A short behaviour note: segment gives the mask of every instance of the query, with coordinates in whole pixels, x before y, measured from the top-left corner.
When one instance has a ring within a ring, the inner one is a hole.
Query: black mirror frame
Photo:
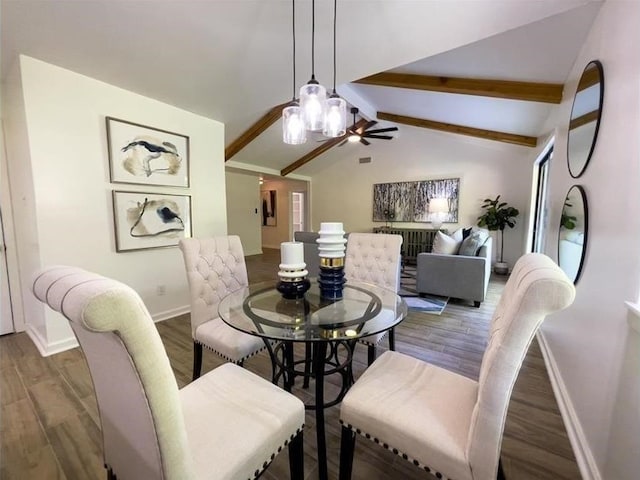
[[[594,150],[599,130],[603,107],[604,89],[605,85],[603,65],[599,60],[592,60],[587,63],[580,78],[582,77],[591,64],[594,64],[598,70],[598,72],[600,79],[599,104],[598,113],[595,130],[589,151],[586,159],[580,171],[576,174],[571,170],[569,147],[570,143],[570,129],[571,119],[573,112],[578,91],[574,95],[569,121],[569,127],[567,137],[567,165],[570,176],[575,179],[579,178],[585,171],[589,163]]]
[[[564,198],[565,203],[574,187],[580,193],[584,209],[584,229],[582,249],[579,266],[574,279],[573,280],[574,285],[576,285],[581,276],[585,261],[588,242],[589,224],[589,214],[587,198],[584,188],[581,185],[575,184],[569,188]],[[560,234],[562,227],[562,220],[560,220],[558,235],[557,255],[558,259],[558,264],[560,267]],[[564,202],[563,204],[562,212],[564,210]]]

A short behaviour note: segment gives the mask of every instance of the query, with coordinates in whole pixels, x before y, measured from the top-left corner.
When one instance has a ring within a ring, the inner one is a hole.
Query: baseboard
[[[33,342],[41,355],[41,356],[45,357],[78,347],[77,339],[73,336],[53,343],[48,343],[32,325],[26,325],[26,332]]]
[[[547,369],[552,387],[564,422],[567,429],[567,433],[575,455],[583,480],[603,480],[592,453],[574,407],[563,380],[552,352],[542,331],[538,331],[537,337]]]
[[[185,305],[187,306],[182,306],[171,309],[161,312],[156,313],[152,315],[153,322],[158,322],[162,321],[178,316],[185,314],[190,312],[190,305]]]

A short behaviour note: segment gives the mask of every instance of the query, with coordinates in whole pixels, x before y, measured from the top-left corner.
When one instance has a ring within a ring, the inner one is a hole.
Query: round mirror
[[[571,113],[569,125],[567,149],[568,168],[571,176],[576,179],[582,174],[587,166],[595,145],[600,122],[604,91],[604,80],[602,64],[598,61],[591,61],[586,67],[579,81]]]
[[[571,280],[575,283],[578,281],[582,270],[586,251],[588,228],[588,212],[586,195],[584,190],[581,186],[575,185],[570,188],[565,200],[561,217],[559,232],[558,253],[558,264]]]

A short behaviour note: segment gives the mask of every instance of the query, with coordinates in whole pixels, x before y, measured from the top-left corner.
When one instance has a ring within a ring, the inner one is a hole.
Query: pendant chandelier
[[[337,13],[337,0],[334,0],[333,39],[333,89],[331,95],[327,98],[326,89],[315,79],[315,0],[312,0],[312,20],[311,79],[300,90],[300,104],[295,100],[295,0],[292,0],[293,10],[293,81],[294,97],[292,101],[283,111],[283,142],[289,144],[298,144],[306,142],[306,131],[321,132],[325,136],[333,138],[343,136],[346,132],[346,101],[339,96],[336,91],[336,35]]]
[[[296,59],[295,36],[295,0],[292,0],[292,26],[293,48],[292,70],[293,72],[293,94],[292,101],[283,110],[282,119],[283,117],[283,143],[294,145],[306,143],[307,138],[301,108],[296,99],[296,91],[295,86],[296,82],[295,57]]]

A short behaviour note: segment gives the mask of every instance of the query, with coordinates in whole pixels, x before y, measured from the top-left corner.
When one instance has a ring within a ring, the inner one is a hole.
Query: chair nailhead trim
[[[252,357],[266,349],[266,346],[261,348],[247,356],[240,358],[242,359],[235,360],[221,353],[207,345],[199,341],[194,339],[194,342],[206,348],[222,358],[232,363],[237,364],[243,362],[247,359]]]
[[[283,445],[278,446],[277,452],[271,454],[269,461],[265,461],[262,466],[262,470],[255,470],[253,479],[247,479],[250,480],[254,480],[259,477],[262,473],[271,463],[274,459],[277,453],[279,453],[282,451],[283,447],[288,445],[290,441],[291,441],[304,429],[305,425],[304,424],[296,430],[296,433],[291,435],[290,438],[285,440]]]
[[[447,480],[452,480],[441,473],[425,465],[423,466],[418,460],[410,458],[406,453],[401,452],[397,449],[391,447],[377,438],[372,436],[368,433],[362,433],[360,429],[356,429],[350,424],[346,423],[340,418],[340,424],[361,435],[368,439],[373,440],[377,444],[382,445],[386,449],[391,451],[395,454],[400,456],[404,459],[410,461],[414,465],[418,467],[422,467],[427,473],[433,473],[438,479]]]

